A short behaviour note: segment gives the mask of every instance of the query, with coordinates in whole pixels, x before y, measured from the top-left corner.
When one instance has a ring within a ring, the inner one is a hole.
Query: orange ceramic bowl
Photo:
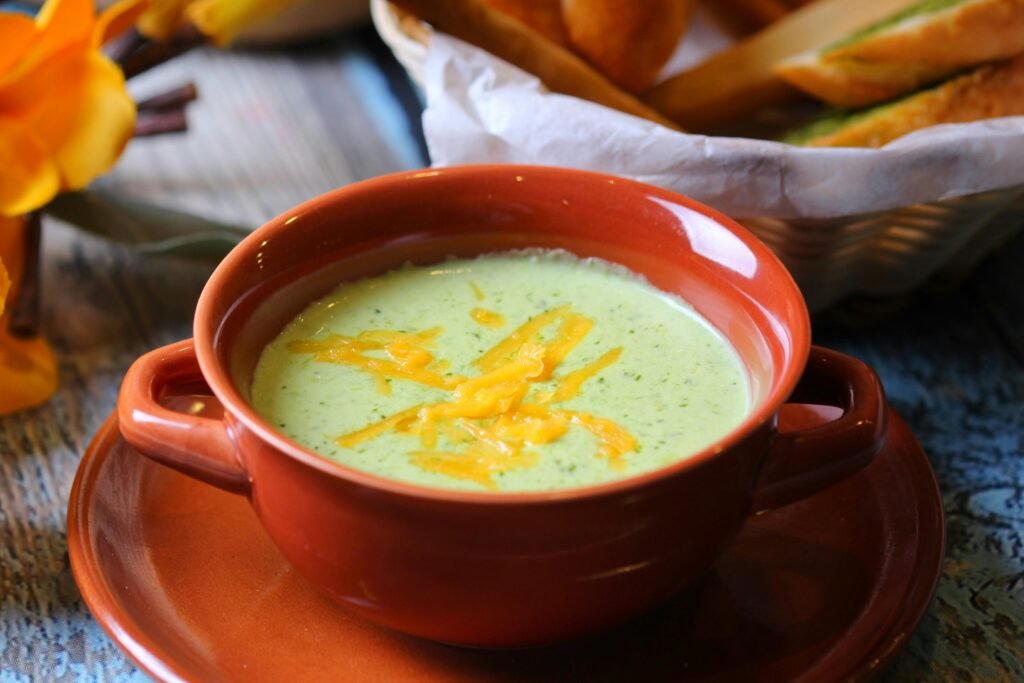
[[[246,496],[278,549],[305,577],[352,612],[394,629],[440,641],[482,647],[530,646],[584,634],[632,616],[660,602],[708,570],[751,513],[799,499],[857,470],[878,451],[885,433],[885,401],[878,380],[867,366],[842,354],[810,347],[808,314],[796,285],[771,252],[735,222],[699,203],[658,188],[613,177],[566,169],[510,166],[473,166],[390,175],[349,186],[315,199],[267,223],[236,247],[217,268],[199,299],[193,339],[156,350],[139,359],[125,378],[118,404],[119,425],[126,440],[145,455],[213,484]],[[597,486],[539,493],[478,493],[433,489],[380,478],[325,459],[275,431],[247,402],[250,380],[261,350],[300,310],[344,281],[380,273],[409,261],[420,264],[524,247],[558,248],[623,264],[665,291],[681,295],[728,337],[743,359],[753,392],[753,408],[743,424],[709,447],[661,470]],[[788,400],[842,406],[844,413],[837,421],[809,431],[779,435],[775,428],[778,409]],[[223,421],[170,411],[159,404],[164,393],[195,392],[204,383],[226,409]]]

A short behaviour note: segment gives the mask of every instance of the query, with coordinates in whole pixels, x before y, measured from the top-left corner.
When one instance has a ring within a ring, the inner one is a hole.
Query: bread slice
[[[493,8],[482,0],[391,0],[392,4],[404,11],[415,15],[435,28],[490,52],[495,56],[537,76],[549,90],[581,98],[649,120],[674,130],[680,130],[676,124],[616,86],[582,59],[566,49],[553,43],[536,31],[513,17]]]
[[[1024,0],[925,0],[819,51],[803,53],[782,61],[775,66],[775,72],[789,83],[826,102],[841,107],[862,107],[894,98],[963,70],[986,62],[1007,59],[1024,52]]]
[[[569,38],[562,15],[561,0],[486,0],[487,4],[496,9],[516,18],[553,42],[564,47],[569,46]]]
[[[690,130],[716,129],[750,117],[762,108],[798,101],[804,97],[800,91],[785,82],[773,72],[773,66],[783,59],[805,51],[818,50],[855,31],[914,4],[914,0],[819,0],[793,12],[754,35],[717,54],[693,68],[678,74],[654,87],[643,96],[644,101]]]
[[[689,23],[695,0],[571,0],[561,0],[562,12],[572,47],[612,81],[629,92],[638,93],[650,87],[661,68],[674,52]]]
[[[739,37],[750,35],[781,19],[794,8],[783,0],[715,0],[702,3],[702,11],[708,14],[714,23],[731,35]]]
[[[785,138],[786,142],[808,146],[859,147],[880,147],[915,130],[938,124],[967,122],[1004,116],[1024,115],[1024,54],[1011,60],[984,66],[932,88],[868,110],[854,113],[835,113],[793,132]]]

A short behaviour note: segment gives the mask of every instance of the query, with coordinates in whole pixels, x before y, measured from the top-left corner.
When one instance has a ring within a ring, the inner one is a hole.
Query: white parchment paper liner
[[[683,134],[590,102],[549,92],[535,77],[475,47],[436,31],[430,40],[425,67],[426,108],[423,127],[434,166],[474,163],[521,163],[575,167],[615,174],[658,185],[694,198],[735,217],[822,218],[880,211],[1007,187],[1024,183],[1024,117],[1018,116],[966,124],[945,125],[917,131],[880,149],[811,149],[764,141]]]

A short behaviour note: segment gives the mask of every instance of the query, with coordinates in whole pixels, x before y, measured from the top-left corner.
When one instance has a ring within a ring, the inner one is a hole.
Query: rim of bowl
[[[231,250],[218,265],[204,287],[198,301],[194,321],[194,343],[201,372],[211,391],[227,412],[282,454],[325,473],[360,485],[398,495],[440,502],[503,505],[539,504],[605,496],[642,488],[700,465],[737,444],[775,415],[802,376],[810,350],[810,318],[803,296],[788,270],[774,253],[748,230],[729,217],[693,199],[659,187],[613,175],[562,167],[510,164],[477,164],[399,172],[360,181],[317,196],[283,213],[260,226]],[[427,486],[384,477],[336,462],[305,447],[274,429],[245,400],[217,359],[215,344],[219,323],[212,326],[213,334],[208,336],[200,322],[215,311],[215,293],[243,263],[252,247],[264,241],[267,233],[283,229],[286,224],[345,200],[350,195],[372,192],[385,186],[443,176],[451,178],[520,175],[546,176],[553,182],[579,181],[608,183],[609,179],[625,187],[677,203],[711,218],[734,234],[757,255],[759,262],[771,264],[788,290],[787,300],[798,302],[796,326],[789,329],[791,342],[790,361],[767,394],[736,427],[701,450],[685,455],[677,462],[643,473],[593,485],[537,491],[513,492],[470,491]]]

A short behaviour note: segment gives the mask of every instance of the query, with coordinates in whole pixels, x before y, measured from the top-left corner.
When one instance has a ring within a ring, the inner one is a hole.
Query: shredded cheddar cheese
[[[469,282],[469,285],[473,291],[475,296],[476,300],[481,301],[485,300],[485,295],[481,288],[474,282]]]
[[[317,361],[344,364],[364,370],[373,376],[379,393],[390,395],[392,390],[387,380],[391,378],[402,379],[442,389],[450,389],[464,379],[460,377],[446,377],[438,373],[443,369],[435,371],[427,368],[434,362],[434,357],[425,347],[432,345],[434,339],[441,331],[440,326],[416,333],[408,333],[385,330],[372,330],[363,332],[355,337],[332,335],[323,340],[307,340],[291,342],[287,349],[294,353],[312,353]],[[383,351],[390,359],[367,355],[369,351]]]
[[[462,452],[436,451],[415,451],[411,453],[413,463],[425,470],[434,472],[458,479],[474,481],[490,490],[497,490],[497,486],[493,479],[492,474],[520,468],[531,467],[538,462],[537,452],[521,451],[513,453],[495,452],[484,444],[474,443]]]
[[[602,370],[617,361],[623,351],[622,347],[617,347],[602,355],[600,358],[585,366],[564,376],[559,381],[555,392],[547,392],[538,398],[540,403],[558,402],[570,399],[577,395],[584,382],[594,376]]]
[[[568,305],[545,312],[529,320],[492,348],[474,363],[477,367],[486,372],[492,370],[517,352],[523,344],[535,340],[541,331],[550,324],[564,315],[569,311]]]
[[[554,371],[568,355],[572,350],[589,332],[593,326],[593,321],[581,315],[568,313],[563,318],[558,337],[546,346],[547,351],[544,370],[540,376],[541,381],[549,379]]]
[[[486,327],[495,328],[502,327],[505,323],[505,318],[500,314],[477,307],[472,310],[470,314],[472,319],[479,324]]]
[[[421,406],[414,406],[355,432],[350,433],[340,437],[336,440],[340,447],[350,448],[364,441],[372,439],[384,433],[390,429],[398,427],[404,422],[415,418]]]
[[[529,319],[474,362],[481,374],[473,377],[450,377],[440,374],[451,365],[434,357],[430,350],[441,328],[414,333],[373,329],[352,337],[332,335],[325,339],[293,342],[287,347],[294,353],[311,353],[316,361],[345,364],[371,374],[381,393],[391,394],[390,379],[416,382],[448,392],[448,400],[411,407],[361,429],[336,438],[338,445],[348,449],[392,431],[419,439],[421,450],[410,451],[411,462],[424,470],[475,482],[489,489],[496,489],[493,475],[535,465],[540,455],[531,449],[560,439],[573,426],[587,430],[598,442],[596,457],[604,458],[613,469],[625,468],[624,455],[637,449],[638,444],[628,430],[612,420],[551,406],[577,396],[585,382],[616,362],[624,350],[616,347],[583,367],[556,378],[553,374],[593,327],[595,322],[563,305]],[[504,324],[503,316],[476,307],[470,315],[486,327]],[[530,392],[537,383],[555,379],[555,390]],[[436,450],[440,435],[456,450]],[[479,300],[484,295],[474,283],[470,283]]]
[[[592,433],[602,443],[598,452],[599,456],[608,459],[610,465],[617,470],[625,467],[625,463],[621,459],[624,454],[635,450],[637,444],[633,436],[614,421],[602,418],[597,418],[585,413],[563,411],[573,423],[582,426]]]

